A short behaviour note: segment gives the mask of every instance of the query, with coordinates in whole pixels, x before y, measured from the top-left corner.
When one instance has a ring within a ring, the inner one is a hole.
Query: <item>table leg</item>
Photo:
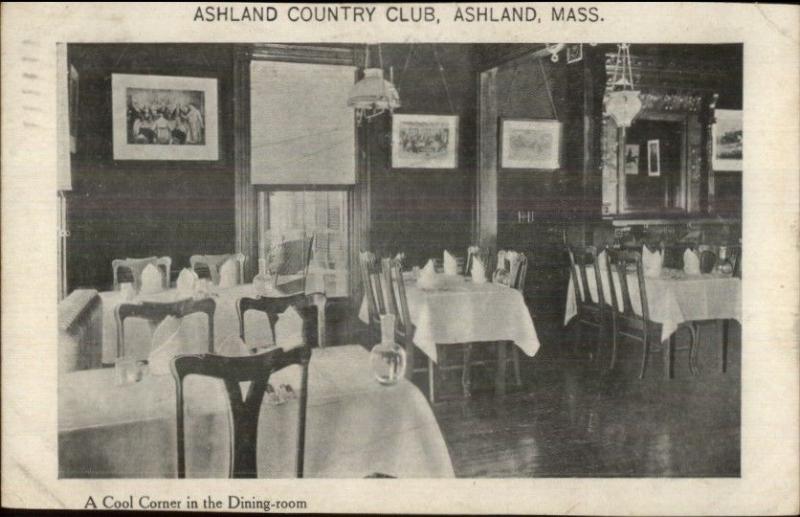
[[[468,343],[464,345],[464,346],[462,377],[462,389],[464,398],[471,398],[471,357],[472,345]]]
[[[664,371],[666,379],[671,379],[672,375],[672,356],[675,345],[675,333],[674,331],[667,341],[664,348]]]
[[[721,320],[721,372],[726,373],[727,355],[728,342],[729,332],[729,320]]]
[[[495,384],[495,394],[497,397],[506,395],[506,380],[507,358],[507,343],[503,341],[497,342],[497,366]]]

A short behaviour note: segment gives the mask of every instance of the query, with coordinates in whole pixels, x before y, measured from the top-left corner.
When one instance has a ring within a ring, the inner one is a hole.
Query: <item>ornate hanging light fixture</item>
[[[381,48],[378,44],[379,68],[369,68],[369,47],[367,44],[365,62],[364,77],[353,85],[348,98],[347,105],[355,109],[358,125],[364,120],[369,120],[382,114],[387,111],[391,113],[397,108],[401,106],[400,97],[393,83],[393,69],[390,67],[390,81],[385,80],[383,74],[383,66]]]
[[[630,50],[630,45],[622,42],[618,47],[611,83],[604,97],[604,106],[605,114],[613,118],[618,127],[630,127],[633,120],[640,112],[642,107],[640,92],[635,90],[631,65]]]

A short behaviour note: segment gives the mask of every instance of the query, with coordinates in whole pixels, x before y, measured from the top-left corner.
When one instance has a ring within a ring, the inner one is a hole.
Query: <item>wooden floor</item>
[[[632,342],[621,347],[621,362],[613,372],[602,372],[599,365],[606,361],[590,359],[591,343],[585,343],[575,353],[570,333],[557,322],[536,320],[536,325],[543,347],[534,358],[523,357],[523,387],[498,400],[490,391],[478,393],[470,400],[449,401],[435,404],[434,411],[447,443],[457,476],[462,477],[708,477],[735,477],[740,475],[740,326],[732,321],[727,374],[720,371],[720,327],[712,322],[702,324],[699,359],[701,374],[692,378],[688,368],[688,352],[676,351],[674,379],[664,379],[660,354],[652,354],[645,380],[638,380],[637,369],[641,346]],[[689,333],[679,329],[679,343]]]

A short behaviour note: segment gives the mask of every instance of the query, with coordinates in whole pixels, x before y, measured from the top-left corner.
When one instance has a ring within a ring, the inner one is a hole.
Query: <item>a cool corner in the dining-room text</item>
[[[480,5],[451,6],[417,5],[286,5],[279,6],[261,5],[201,4],[194,7],[192,21],[197,22],[270,22],[288,21],[294,23],[354,23],[358,24],[375,22],[439,24],[443,20],[467,23],[539,23],[543,21],[559,23],[595,23],[605,21],[598,6],[571,5],[522,4],[506,6]]]
[[[240,510],[254,510],[266,512],[280,512],[303,511],[308,510],[308,503],[303,500],[271,500],[267,498],[255,496],[231,495],[220,497],[207,496],[203,498],[187,496],[183,498],[159,498],[147,495],[129,495],[116,496],[112,495],[89,496],[82,508],[88,510]]]

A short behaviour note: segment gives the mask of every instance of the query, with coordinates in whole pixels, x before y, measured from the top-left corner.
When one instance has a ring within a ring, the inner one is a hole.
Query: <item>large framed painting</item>
[[[197,160],[216,161],[219,155],[217,79],[150,75],[112,74],[112,94],[113,152],[115,160]]]
[[[743,144],[742,135],[742,110],[715,110],[714,115],[716,120],[712,127],[712,169],[719,171],[742,171]]]
[[[561,164],[561,146],[562,124],[556,120],[510,119],[502,119],[501,124],[501,150],[500,155],[502,168],[513,169],[529,169],[552,170],[560,168]]]
[[[392,118],[392,168],[410,168],[441,169],[455,168],[457,164],[458,134],[458,116],[445,115],[395,114]]]

